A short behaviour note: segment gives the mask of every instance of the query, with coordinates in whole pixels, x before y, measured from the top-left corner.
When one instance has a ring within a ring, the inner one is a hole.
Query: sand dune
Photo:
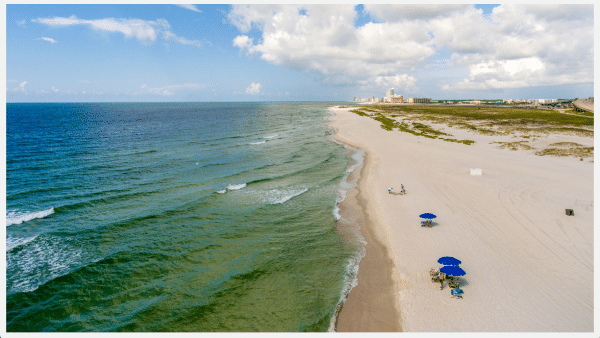
[[[361,178],[361,193],[366,203],[366,210],[376,229],[377,235],[387,248],[394,264],[392,273],[399,326],[405,331],[493,331],[593,331],[593,163],[573,158],[535,156],[531,152],[500,149],[488,143],[495,140],[493,136],[470,135],[478,143],[466,145],[424,138],[396,131],[384,131],[376,120],[351,113],[346,109],[333,108],[330,126],[338,131],[335,139],[366,151],[367,174]],[[453,299],[447,286],[442,290],[430,281],[429,270],[440,266],[436,259],[447,255],[463,260],[461,266],[466,272],[463,299]],[[437,215],[434,228],[421,228],[419,214],[429,212]],[[402,183],[408,193],[403,196],[388,195],[387,188],[391,186],[399,192]],[[483,176],[470,176],[469,168],[482,168]],[[565,216],[565,208],[573,209],[575,216]],[[341,313],[351,317],[359,314],[345,313]],[[591,143],[589,138],[579,143]]]

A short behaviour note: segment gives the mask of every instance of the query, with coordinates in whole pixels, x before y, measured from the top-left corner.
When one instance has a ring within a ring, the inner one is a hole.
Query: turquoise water
[[[332,141],[332,131],[326,127],[326,104],[228,103],[124,103],[48,104],[7,104],[6,255],[7,331],[176,331],[327,331],[343,294],[347,291],[360,245],[355,237],[336,228],[336,203],[340,201],[340,189],[353,162],[351,151]]]

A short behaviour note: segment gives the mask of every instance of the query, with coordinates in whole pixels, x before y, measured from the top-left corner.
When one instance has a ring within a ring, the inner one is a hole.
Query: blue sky
[[[437,99],[502,98],[568,98],[593,96],[593,5],[549,5],[533,6],[497,5],[359,5],[34,5],[6,5],[6,102],[204,101],[347,101],[355,97],[384,96],[387,89],[394,86],[396,94]],[[572,54],[573,48],[582,52],[578,55]]]

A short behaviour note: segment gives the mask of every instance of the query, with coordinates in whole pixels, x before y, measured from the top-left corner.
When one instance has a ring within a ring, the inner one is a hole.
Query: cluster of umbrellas
[[[463,269],[458,266],[461,262],[461,261],[453,257],[447,256],[445,256],[438,259],[438,263],[444,265],[440,270],[440,271],[449,276],[456,277],[465,275],[466,273]]]

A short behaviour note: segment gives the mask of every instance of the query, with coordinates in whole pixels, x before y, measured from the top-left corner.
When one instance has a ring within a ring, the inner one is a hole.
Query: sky
[[[429,5],[240,5],[118,5],[17,5],[6,5],[6,102],[159,102],[182,101],[202,102],[255,101],[350,101],[355,97],[384,97],[390,87],[398,95],[439,99],[493,99],[582,98],[594,96],[594,5]]]

